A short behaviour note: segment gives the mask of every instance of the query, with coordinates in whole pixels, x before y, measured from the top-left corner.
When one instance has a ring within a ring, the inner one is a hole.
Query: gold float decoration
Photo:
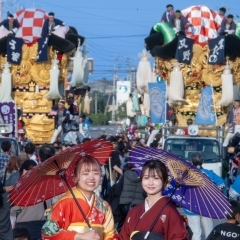
[[[214,103],[220,101],[221,97],[221,87],[222,81],[221,76],[223,72],[225,64],[218,65],[214,65],[208,64],[208,58],[210,50],[207,44],[203,46],[198,44],[193,44],[193,56],[190,64],[184,64],[181,68],[183,75],[184,82],[185,88],[185,95],[186,103],[176,104],[172,106],[173,108],[180,126],[186,126],[186,121],[190,118],[194,120],[197,109],[199,103],[201,92],[202,87],[205,86],[212,85],[214,88]],[[172,69],[172,65],[176,60],[174,59],[166,60],[156,57],[155,59],[157,71],[163,80],[165,80],[169,86],[169,82]],[[233,61],[229,61],[229,63],[232,67],[232,72],[234,79],[235,83],[240,83],[240,58],[238,57]],[[228,108],[224,108],[218,105],[216,108],[218,126],[222,126],[226,121],[226,116],[228,112]],[[213,105],[212,109],[215,110]]]
[[[239,83],[240,81],[240,58],[238,57],[233,61],[229,60],[230,67],[231,65],[232,67],[233,78],[235,83]]]
[[[13,65],[12,67],[13,87],[16,87],[28,85],[32,79],[39,87],[44,87],[50,84],[50,77],[51,61],[54,56],[54,52],[51,46],[49,49],[49,60],[43,63],[39,63],[35,62],[36,56],[37,56],[38,44],[36,43],[31,46],[24,44],[22,50],[22,60],[20,65]],[[66,54],[63,54],[61,61],[59,65],[60,71],[59,81],[64,81],[68,73],[68,65],[70,61],[70,53]],[[6,57],[1,57],[0,62],[6,62]]]
[[[33,92],[22,92],[18,90],[13,93],[13,97],[16,102],[17,106],[22,108],[24,113],[49,113],[51,109],[52,105],[52,101],[48,99],[44,98],[44,94],[45,96],[48,92],[48,90],[41,90],[37,93]]]
[[[37,85],[41,86],[45,86],[50,84],[50,76],[51,62],[49,61],[45,63],[36,63],[32,66],[31,70],[31,74],[32,80],[33,78]]]
[[[12,71],[13,87],[15,86],[28,85],[31,80],[32,80],[30,72],[32,67],[32,63],[31,62],[26,60],[22,60],[21,63],[21,65],[13,65],[12,67]]]
[[[54,118],[49,118],[47,115],[50,111],[54,102],[43,97],[48,93],[48,87],[50,83],[50,77],[51,61],[55,55],[52,47],[48,47],[48,61],[41,63],[35,62],[38,51],[38,43],[33,44],[23,44],[22,51],[22,59],[20,65],[12,65],[11,72],[12,73],[13,87],[14,91],[12,93],[13,98],[16,102],[17,106],[23,109],[23,113],[28,116],[22,118],[25,122],[26,136],[29,138],[35,143],[49,143],[54,131]],[[70,60],[71,53],[61,55],[61,60],[59,65],[60,71],[59,81],[65,81],[68,73],[68,67]],[[2,70],[2,63],[7,62],[6,56],[0,56],[0,70]]]
[[[35,89],[36,83],[32,81],[29,83],[29,92],[35,92]]]
[[[36,115],[32,116],[32,118],[27,117],[23,117],[23,120],[25,123],[26,136],[33,141],[35,142],[33,143],[45,143],[50,142],[52,136],[54,131],[54,119],[51,118],[51,119],[46,116],[47,115],[41,114],[43,115]]]
[[[70,60],[70,54],[63,54],[61,61],[59,65],[60,71],[60,78],[59,80],[64,82],[67,76],[68,72],[68,67]]]
[[[30,49],[28,45],[27,44],[23,44],[22,51],[22,60],[25,60],[26,61],[30,59],[30,56],[29,58],[30,54],[29,53]]]
[[[38,53],[38,43],[36,43],[32,44],[29,48],[29,58],[28,59],[32,62],[34,63]]]

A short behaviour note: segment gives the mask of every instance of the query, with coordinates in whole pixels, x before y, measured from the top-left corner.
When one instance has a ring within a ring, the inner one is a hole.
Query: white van
[[[171,135],[166,138],[164,142],[163,149],[164,150],[182,158],[186,160],[186,161],[190,161],[191,157],[191,154],[195,152],[201,152],[203,156],[204,160],[203,168],[211,170],[213,170],[217,175],[222,176],[222,165],[220,145],[219,141],[215,138],[209,137],[198,137],[194,136],[194,137],[183,135],[182,136],[176,135]]]

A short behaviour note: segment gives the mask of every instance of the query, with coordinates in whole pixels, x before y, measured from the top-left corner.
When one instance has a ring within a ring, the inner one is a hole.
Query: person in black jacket
[[[231,14],[230,13],[227,17],[227,19],[222,21],[220,31],[220,35],[227,34],[235,34],[236,30],[236,24],[233,20],[234,16]]]
[[[56,28],[54,27],[60,26],[64,26],[65,24],[64,22],[60,20],[55,18],[55,14],[52,12],[51,11],[48,15],[48,19],[45,20],[44,23],[42,30],[42,34],[41,35],[42,37],[46,37],[46,36],[51,34],[51,32]]]
[[[145,200],[146,194],[143,189],[141,183],[140,179],[137,173],[133,170],[132,171],[132,166],[129,162],[123,167],[123,172],[124,172],[120,179],[118,184],[122,184],[122,190],[120,195],[119,204],[121,214],[121,218],[119,218],[118,222],[117,229],[120,233],[121,228],[123,225],[127,215],[128,211],[133,207],[140,204]]]
[[[7,30],[11,31],[13,35],[14,34],[15,35],[20,26],[19,25],[18,21],[16,19],[15,20],[13,15],[9,13],[8,15],[8,19],[3,20],[0,24],[0,26],[4,26]]]
[[[79,129],[79,122],[75,120],[70,118],[70,112],[68,111],[66,111],[66,115],[65,118],[62,123],[62,133],[61,138],[60,140],[62,144],[67,143],[73,144],[74,145],[78,143],[81,143],[83,139],[83,136],[80,134]]]
[[[232,200],[231,202],[230,200],[231,208],[230,206],[232,213],[227,217],[227,221],[228,222],[217,225],[212,231],[207,238],[207,240],[214,240],[218,239],[225,240],[231,240],[240,239],[240,227],[236,224],[240,223],[240,203],[236,201]]]
[[[111,171],[112,171],[112,181],[116,182],[123,173],[123,167],[125,162],[125,158],[124,153],[125,146],[123,142],[124,141],[121,141],[117,143],[117,146],[115,151],[113,151],[111,159],[111,167],[113,168],[108,170]]]
[[[78,108],[74,103],[74,95],[72,93],[68,93],[67,97],[67,101],[69,108],[68,106],[68,110],[72,116],[77,116],[79,115]]]

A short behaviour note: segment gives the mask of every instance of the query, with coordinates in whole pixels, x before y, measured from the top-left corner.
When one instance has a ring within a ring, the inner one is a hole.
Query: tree
[[[116,119],[116,120],[120,120],[120,121],[127,118],[126,103],[122,103],[124,104],[119,105],[115,115]]]
[[[95,125],[107,125],[109,120],[110,120],[109,117],[109,115],[105,115],[104,113],[99,113],[97,114],[92,114],[88,116],[92,121],[92,124]]]
[[[95,113],[96,112],[95,109],[95,101],[97,101],[97,113],[104,113],[106,105],[106,100],[103,95],[103,94],[97,91],[93,91],[92,96],[92,101],[93,111],[91,112]]]

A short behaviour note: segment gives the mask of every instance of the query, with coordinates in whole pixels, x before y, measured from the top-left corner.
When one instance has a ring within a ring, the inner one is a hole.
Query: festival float
[[[234,98],[234,91],[238,93],[240,80],[240,23],[236,23],[237,27],[235,34],[226,34],[219,36],[219,31],[223,19],[218,13],[202,5],[190,7],[181,11],[183,16],[192,24],[193,30],[191,34],[187,32],[183,35],[175,33],[173,29],[168,23],[160,22],[153,26],[149,35],[145,40],[146,48],[155,58],[156,72],[163,81],[167,82],[167,100],[174,112],[180,126],[186,126],[187,119],[195,119],[200,100],[202,89],[211,86],[213,93],[213,99],[211,109],[216,115],[216,121],[214,125],[221,126],[225,123],[229,108]],[[152,82],[152,77],[147,77],[137,79],[137,87],[140,94],[144,91],[144,96],[148,97],[148,92],[147,84]],[[182,50],[179,57],[179,50]],[[223,60],[220,59],[223,53]]]
[[[30,139],[36,144],[49,143],[54,131],[54,117],[49,115],[53,104],[61,98],[65,98],[66,82],[68,77],[69,63],[73,64],[73,72],[71,86],[67,87],[76,94],[80,105],[87,90],[88,75],[87,58],[82,55],[81,47],[84,42],[84,37],[80,36],[74,27],[63,26],[57,25],[51,33],[52,34],[42,37],[41,35],[44,22],[48,17],[47,13],[40,9],[26,9],[16,12],[15,16],[20,26],[15,35],[9,34],[8,30],[2,26],[0,29],[0,65],[2,74],[0,95],[1,103],[1,107],[9,104],[15,109],[11,109],[7,112],[0,111],[5,124],[14,124],[14,130],[10,136],[17,136],[18,126],[17,121],[13,121],[7,115],[11,111],[17,120],[16,111],[18,108],[22,109],[22,117],[25,124],[26,137]]]

